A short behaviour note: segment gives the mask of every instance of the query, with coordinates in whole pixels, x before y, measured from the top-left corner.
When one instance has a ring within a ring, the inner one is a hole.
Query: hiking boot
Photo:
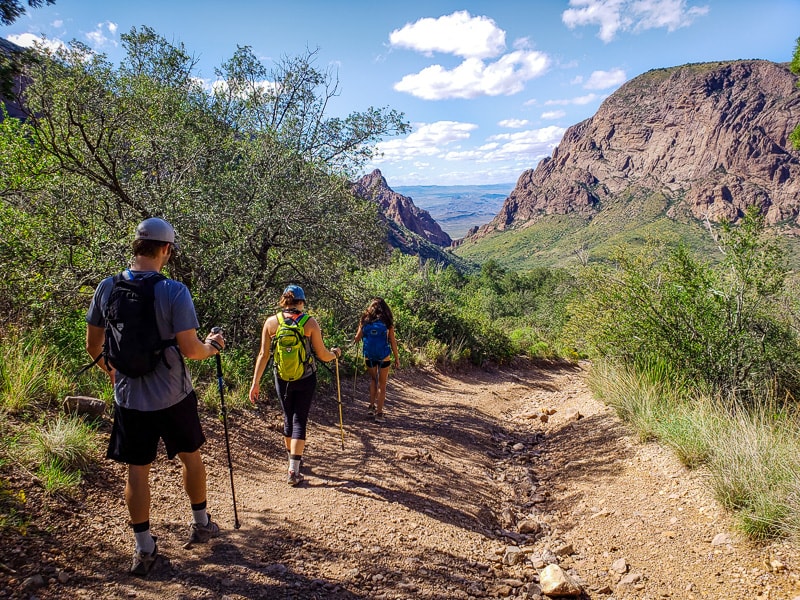
[[[383,423],[386,421],[382,412],[376,412],[374,418],[375,422],[379,423]]]
[[[295,472],[289,469],[288,473],[287,482],[290,486],[296,486],[304,480],[304,476],[299,472]]]
[[[370,404],[368,410],[368,415],[373,416],[375,415],[377,408],[375,404]]]
[[[184,546],[184,548],[189,548],[192,544],[199,543],[207,543],[211,538],[218,537],[220,532],[219,526],[211,520],[210,514],[208,516],[208,522],[205,526],[195,523],[191,525],[189,541]]]
[[[144,577],[149,573],[156,561],[157,557],[157,543],[151,553],[138,550],[134,552],[132,565],[129,571],[129,574]],[[154,536],[153,536],[154,544],[158,539]]]

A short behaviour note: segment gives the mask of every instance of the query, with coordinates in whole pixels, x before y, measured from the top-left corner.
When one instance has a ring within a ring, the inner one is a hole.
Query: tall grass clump
[[[795,412],[786,410],[769,401],[757,406],[748,405],[729,410],[713,435],[713,448],[709,460],[709,482],[716,498],[726,507],[734,511],[741,529],[753,538],[767,538],[783,534],[796,536],[800,533],[799,522],[792,510],[797,508],[796,492],[800,487],[800,423]]]
[[[689,388],[667,370],[658,365],[623,365],[597,360],[590,373],[589,384],[595,394],[615,409],[622,419],[631,424],[641,439],[657,441],[672,449],[680,461],[689,468],[702,467],[707,473],[706,481],[715,498],[733,513],[742,531],[755,540],[779,536],[800,537],[800,424],[796,408],[789,402],[780,403],[769,397],[763,397],[760,402],[731,402],[718,396],[713,397]]]
[[[681,385],[676,385],[670,377],[670,371],[662,364],[656,362],[635,366],[600,360],[594,363],[589,378],[589,386],[595,394],[615,410],[620,417],[634,428],[642,441],[653,440],[665,441],[675,448],[684,464],[695,463],[703,452],[687,410],[687,389]]]
[[[98,437],[95,429],[79,417],[60,415],[54,420],[44,425],[33,425],[28,429],[25,442],[26,454],[30,461],[37,465],[45,465],[56,464],[65,469],[74,471],[84,469],[94,461],[98,448]]]
[[[17,337],[4,339],[0,344],[0,405],[13,413],[18,413],[29,409],[34,402],[44,399],[49,388],[48,384],[53,370],[53,359],[49,349],[35,342]]]

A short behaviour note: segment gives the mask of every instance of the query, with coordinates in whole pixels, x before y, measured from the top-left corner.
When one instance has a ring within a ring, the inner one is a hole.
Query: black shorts
[[[369,368],[378,367],[382,369],[390,367],[391,360],[378,361],[374,360],[366,359],[365,357],[366,366]]]
[[[121,407],[115,403],[113,425],[106,457],[119,462],[134,465],[147,465],[153,462],[157,455],[159,439],[163,439],[169,459],[173,459],[178,453],[190,453],[199,449],[205,441],[198,413],[198,402],[196,394],[193,390],[180,402],[168,408],[156,411],[140,411]]]

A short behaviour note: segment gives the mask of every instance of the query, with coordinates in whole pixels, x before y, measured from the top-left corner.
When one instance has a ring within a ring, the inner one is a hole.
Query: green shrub
[[[582,295],[570,304],[569,336],[576,347],[587,349],[590,354],[633,364],[642,361],[661,361],[684,378],[728,399],[745,397],[756,398],[774,386],[793,392],[800,391],[796,365],[800,362],[800,343],[787,314],[781,309],[786,269],[776,245],[763,235],[763,222],[754,210],[750,210],[739,227],[724,226],[720,234],[725,255],[721,264],[713,266],[700,262],[681,247],[662,253],[662,249],[653,246],[643,253],[633,254],[623,249],[617,254],[617,268],[594,267],[584,272],[582,278]]]
[[[421,264],[417,258],[398,254],[393,255],[390,265],[356,274],[367,297],[380,296],[386,300],[394,313],[399,344],[409,349],[409,360],[442,365],[470,363],[479,365],[488,361],[502,363],[518,355],[553,357],[562,346],[560,335],[566,319],[566,300],[574,291],[571,278],[565,272],[543,269],[523,274],[508,272],[492,261],[485,263],[477,275],[462,275],[451,267],[445,268],[429,263]]]

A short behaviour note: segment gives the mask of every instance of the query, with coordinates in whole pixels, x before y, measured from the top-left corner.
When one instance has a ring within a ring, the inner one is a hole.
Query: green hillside
[[[680,215],[678,219],[668,218],[667,213],[672,201],[658,193],[623,196],[601,206],[600,212],[590,217],[574,213],[566,215],[544,215],[530,225],[491,234],[476,241],[466,241],[455,250],[456,255],[480,264],[491,258],[506,268],[521,271],[543,266],[572,267],[583,261],[595,262],[607,260],[619,246],[639,247],[651,241],[674,246],[681,242],[702,257],[714,260],[718,253],[715,242],[704,224],[686,215]],[[791,268],[798,268],[798,240],[793,237],[782,237]]]

